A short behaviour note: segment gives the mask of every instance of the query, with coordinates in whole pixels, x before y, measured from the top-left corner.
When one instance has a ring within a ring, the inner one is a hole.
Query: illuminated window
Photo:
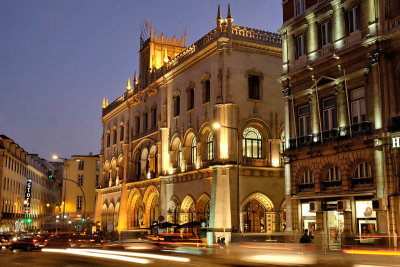
[[[297,58],[300,58],[306,55],[306,39],[305,34],[303,34],[301,35],[296,37],[296,54]]]
[[[313,184],[314,182],[314,181],[311,170],[309,169],[307,170],[302,174],[301,179],[301,184]]]
[[[214,148],[213,135],[212,131],[210,131],[207,138],[207,160],[212,160],[214,156]]]
[[[192,143],[191,146],[191,164],[196,164],[197,158],[197,146],[196,137],[193,137]]]
[[[79,174],[78,177],[78,185],[83,186],[83,182],[84,178],[83,174]]]
[[[182,166],[182,146],[180,141],[178,145],[177,160],[177,164],[180,169]]]
[[[328,182],[340,181],[341,179],[339,168],[337,166],[335,167],[331,167],[328,171],[325,178],[325,181]]]
[[[262,156],[262,137],[260,133],[256,128],[253,127],[249,127],[244,130],[243,135],[243,155],[244,157],[253,158],[261,158]]]

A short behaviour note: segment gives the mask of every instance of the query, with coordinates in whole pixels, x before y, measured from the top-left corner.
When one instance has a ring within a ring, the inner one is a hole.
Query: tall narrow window
[[[151,121],[152,119],[151,123],[152,127],[156,127],[157,125],[157,108],[155,105],[151,110]]]
[[[83,196],[77,196],[76,209],[77,211],[81,211],[82,209]]]
[[[187,101],[187,110],[192,110],[194,107],[194,90],[195,89],[191,88],[187,91],[188,96]]]
[[[244,130],[243,135],[243,155],[244,157],[253,158],[261,158],[262,156],[262,138],[261,134],[256,128],[252,127],[249,127]]]
[[[325,131],[335,129],[337,126],[337,122],[336,105],[336,101],[334,97],[330,97],[330,98],[325,99],[322,101],[323,113],[323,130]]]
[[[352,124],[357,124],[367,120],[366,115],[365,91],[364,88],[361,88],[353,90],[350,93],[351,106]]]
[[[98,159],[96,162],[96,170],[99,170],[100,168],[100,162]]]
[[[83,160],[79,160],[78,166],[78,170],[84,170],[84,161]]]
[[[369,164],[365,162],[362,162],[358,164],[354,172],[354,178],[357,179],[370,178],[371,176],[371,170]]]
[[[106,138],[107,147],[110,147],[110,133],[107,133]]]
[[[146,131],[148,126],[148,114],[149,113],[145,112],[143,114],[143,131]]]
[[[331,43],[331,22],[329,21],[322,24],[321,24],[320,28],[320,32],[321,48]]]
[[[358,30],[359,30],[360,26],[359,25],[359,6],[357,6],[347,11],[348,26],[348,30],[349,34],[350,34]]]
[[[298,134],[300,137],[309,135],[310,133],[310,121],[309,106],[307,105],[308,106],[303,106],[298,108],[298,124],[299,132]]]
[[[214,157],[214,140],[212,131],[210,131],[207,137],[207,160],[212,160]]]
[[[79,174],[78,177],[78,184],[79,186],[83,186],[83,182],[84,178],[83,174]]]
[[[113,131],[113,144],[114,146],[117,142],[117,131],[115,128]]]
[[[173,109],[174,107],[174,117],[179,116],[180,112],[180,96],[178,95],[179,96],[175,96],[174,98],[173,105],[174,103]]]
[[[297,58],[300,58],[306,55],[306,39],[305,34],[303,34],[301,35],[296,37],[296,54]]]
[[[296,0],[296,15],[300,15],[300,14],[304,13],[305,9],[305,0]]]
[[[301,184],[313,184],[314,182],[314,181],[311,170],[309,169],[305,171],[301,177]]]
[[[331,167],[328,171],[325,178],[325,181],[328,182],[340,181],[341,179],[339,168],[337,166],[335,167]]]
[[[196,137],[193,137],[192,143],[191,146],[191,164],[196,164],[197,158],[197,146]]]
[[[180,141],[178,145],[177,158],[177,162],[178,168],[181,168],[182,166],[182,146]]]
[[[98,187],[99,183],[99,175],[96,175],[95,183],[96,189]]]
[[[120,141],[123,141],[124,137],[124,126],[121,125],[120,128]]]
[[[254,99],[259,100],[260,98],[260,81],[259,76],[253,75],[248,75],[249,96],[250,99]]]
[[[210,81],[209,79],[204,82],[204,94],[203,103],[206,103],[210,101]]]
[[[135,122],[136,134],[139,134],[140,132],[140,117],[138,114],[135,118]]]

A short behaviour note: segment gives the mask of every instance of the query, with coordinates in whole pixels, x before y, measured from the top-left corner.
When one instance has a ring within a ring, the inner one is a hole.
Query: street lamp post
[[[239,134],[239,129],[235,127],[225,126],[221,125],[219,122],[215,122],[214,124],[213,122],[213,127],[215,130],[219,130],[220,128],[224,128],[234,130],[236,131],[237,139],[237,158],[236,162],[237,172],[237,230],[239,233],[240,229],[241,231],[240,226],[240,186],[239,161],[239,145],[240,141]]]
[[[77,182],[73,180],[66,178],[62,177],[61,179],[64,181],[69,181],[75,183],[80,189],[82,193],[84,202],[83,212],[82,221],[82,227],[84,230],[84,224],[86,221],[86,199],[84,191],[81,185]],[[63,219],[63,226],[65,226],[65,201],[66,189],[66,185],[64,188],[64,192],[63,207],[63,215],[62,213]],[[67,159],[66,158],[62,158],[57,155],[53,155],[52,158],[56,160],[57,159],[61,159],[65,161],[67,161]],[[81,161],[78,159],[76,159],[77,162]]]

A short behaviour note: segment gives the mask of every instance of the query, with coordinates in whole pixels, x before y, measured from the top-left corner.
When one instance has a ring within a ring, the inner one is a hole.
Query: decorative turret
[[[233,19],[231,14],[230,5],[229,3],[228,5],[228,11],[227,15],[226,20],[228,24],[229,25],[227,26],[232,25]]]
[[[128,77],[127,86],[126,87],[127,91],[131,91],[132,89],[130,81],[130,77]]]
[[[218,9],[216,21],[218,29],[219,27],[220,29],[223,20],[221,15],[220,6],[221,5],[218,5]]]
[[[104,109],[106,106],[105,97],[103,97],[102,108]]]
[[[184,47],[187,47],[187,38],[186,29],[185,27],[184,38]]]

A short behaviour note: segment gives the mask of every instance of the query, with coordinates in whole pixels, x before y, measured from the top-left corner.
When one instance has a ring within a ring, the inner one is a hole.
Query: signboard
[[[400,148],[400,137],[393,137],[392,140],[392,147],[395,148]]]
[[[337,210],[337,205],[336,203],[334,204],[325,204],[324,209],[326,211],[333,211]]]
[[[29,213],[30,211],[31,192],[32,186],[32,180],[31,178],[27,178],[26,189],[24,205],[25,205],[25,213]]]

